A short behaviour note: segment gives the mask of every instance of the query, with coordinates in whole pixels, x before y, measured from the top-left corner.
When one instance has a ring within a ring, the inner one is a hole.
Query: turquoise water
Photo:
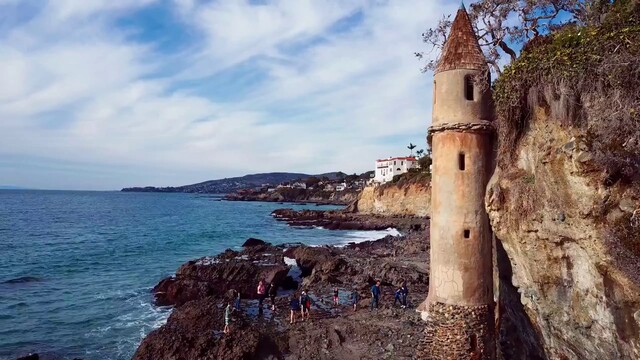
[[[225,202],[211,196],[187,194],[0,190],[0,359],[12,359],[30,352],[38,352],[43,359],[70,359],[77,356],[86,359],[129,359],[142,339],[148,332],[164,323],[171,309],[154,307],[149,290],[161,279],[174,273],[178,266],[190,259],[219,253],[227,248],[238,248],[247,237],[256,237],[275,243],[300,241],[309,244],[342,243],[383,237],[385,232],[358,232],[292,228],[271,218],[270,212],[278,207],[318,208],[314,206],[252,202]]]

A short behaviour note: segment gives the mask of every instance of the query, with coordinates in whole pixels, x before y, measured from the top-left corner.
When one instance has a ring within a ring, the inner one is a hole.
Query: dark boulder
[[[259,280],[264,280],[267,284],[272,282],[278,286],[284,281],[289,271],[289,267],[284,263],[281,249],[265,245],[246,248],[242,253],[227,252],[215,257],[207,257],[185,263],[177,271],[175,277],[166,278],[159,282],[152,290],[155,295],[157,305],[171,305],[180,306],[191,300],[201,299],[210,296],[222,297],[230,290],[238,290],[243,298],[257,298],[256,289]]]
[[[262,240],[254,238],[248,238],[242,246],[243,247],[250,247],[266,245],[270,245],[270,244]]]
[[[280,287],[284,290],[294,290],[298,289],[299,283],[290,276],[286,276],[282,283],[281,282]]]
[[[177,309],[171,314],[166,324],[150,333],[143,341],[133,356],[133,360],[158,360],[199,359],[207,360],[220,359],[255,359],[282,358],[281,350],[273,339],[275,334],[251,324],[249,320],[240,314],[234,314],[231,325],[232,333],[224,336],[221,332],[224,325],[223,320],[224,302],[214,297],[208,297],[192,301]]]

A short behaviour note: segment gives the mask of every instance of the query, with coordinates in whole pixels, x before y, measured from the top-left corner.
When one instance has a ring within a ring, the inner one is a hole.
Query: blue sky
[[[424,49],[419,35],[445,14],[456,12],[459,1],[407,0],[235,0],[213,1],[183,0],[0,0],[0,184],[51,189],[115,189],[135,185],[179,185],[211,179],[259,172],[280,171],[319,173],[331,171],[362,172],[372,169],[375,158],[406,154],[409,141],[424,148],[426,131],[431,119],[431,75],[420,73],[421,64],[412,53]]]

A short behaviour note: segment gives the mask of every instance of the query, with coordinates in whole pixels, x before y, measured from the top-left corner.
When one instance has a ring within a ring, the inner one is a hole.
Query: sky
[[[351,173],[372,170],[376,158],[409,155],[408,142],[426,148],[426,132],[431,120],[432,75],[419,72],[423,64],[412,55],[427,48],[421,41],[421,32],[436,24],[441,15],[456,13],[459,1],[429,0],[0,0],[0,184],[45,189],[113,190],[128,186],[172,186],[252,173],[278,171],[317,173],[340,171]]]

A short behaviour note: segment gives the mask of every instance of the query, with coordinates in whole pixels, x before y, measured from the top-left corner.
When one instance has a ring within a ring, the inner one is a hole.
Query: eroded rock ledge
[[[272,216],[277,220],[286,222],[291,226],[309,227],[313,226],[322,227],[331,230],[384,230],[390,228],[394,228],[406,231],[422,231],[426,229],[427,222],[425,217],[407,216],[393,216],[370,215],[338,211],[304,210],[297,211],[290,209],[278,209],[272,212]]]

